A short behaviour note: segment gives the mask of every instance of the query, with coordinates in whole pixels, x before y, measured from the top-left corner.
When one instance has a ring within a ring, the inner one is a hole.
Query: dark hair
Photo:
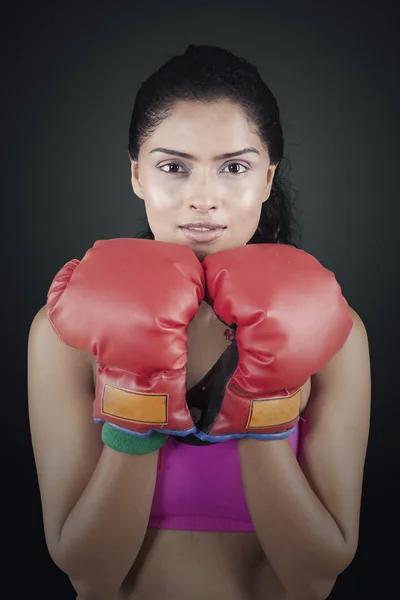
[[[239,105],[259,136],[268,152],[272,164],[280,163],[276,169],[269,199],[263,203],[258,228],[249,243],[282,243],[297,246],[293,239],[297,222],[295,215],[290,185],[283,175],[284,168],[289,166],[289,161],[283,156],[284,144],[279,110],[276,99],[261,77],[256,67],[245,59],[237,57],[229,51],[218,47],[189,45],[184,54],[170,58],[142,84],[137,94],[133,108],[129,133],[129,153],[132,159],[137,161],[141,145],[155,130],[160,123],[171,114],[175,103],[183,100],[208,102],[224,99],[232,100]],[[135,236],[155,239],[145,218],[145,229]]]

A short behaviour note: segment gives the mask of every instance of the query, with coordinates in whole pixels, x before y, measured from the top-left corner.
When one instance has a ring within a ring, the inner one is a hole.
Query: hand
[[[107,423],[135,436],[148,436],[154,431],[165,434],[186,435],[196,430],[186,402],[187,327],[197,310],[204,295],[204,271],[192,249],[185,246],[143,239],[115,239],[96,242],[81,261],[75,259],[66,264],[56,276],[49,290],[47,303],[49,319],[61,339],[69,345],[92,353],[97,358],[97,380],[93,412],[94,421]]]
[[[287,245],[262,244],[246,246],[209,255],[203,261],[206,277],[206,295],[217,316],[235,331],[235,338],[222,357],[218,388],[209,390],[210,402],[198,425],[196,436],[203,440],[216,441],[245,437],[269,440],[286,438],[294,431],[299,418],[302,385],[337,353],[347,339],[352,326],[350,309],[333,274],[325,268],[310,254]]]

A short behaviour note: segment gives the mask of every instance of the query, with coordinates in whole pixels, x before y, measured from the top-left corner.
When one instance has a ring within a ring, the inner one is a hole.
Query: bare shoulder
[[[350,311],[353,323],[353,326],[346,341],[342,347],[320,372],[314,375],[312,379],[313,388],[327,386],[330,388],[339,387],[343,388],[346,384],[346,380],[356,382],[361,386],[363,381],[366,386],[369,386],[370,376],[369,340],[366,328],[360,316],[354,309],[350,307]]]
[[[353,329],[351,333],[361,336],[360,339],[364,339],[365,342],[369,341],[368,340],[367,331],[364,323],[358,313],[351,307],[349,307],[353,322]]]
[[[49,319],[46,305],[43,305],[35,315],[30,326],[29,337],[29,344],[37,342],[41,342],[41,347],[43,348],[42,344],[57,346],[58,342],[62,348],[70,348],[80,355],[81,360],[88,362],[89,360],[89,354],[83,351],[71,348],[62,342],[51,324]]]
[[[32,365],[39,364],[44,368],[44,361],[48,360],[48,366],[52,368],[53,372],[57,366],[67,373],[73,368],[74,376],[84,380],[91,387],[93,383],[93,377],[92,356],[85,351],[70,347],[61,341],[49,320],[46,306],[44,306],[35,314],[30,327],[28,341],[28,362],[30,361]]]

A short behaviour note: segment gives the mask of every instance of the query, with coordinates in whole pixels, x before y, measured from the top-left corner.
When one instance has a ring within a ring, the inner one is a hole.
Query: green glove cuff
[[[135,455],[140,454],[147,454],[161,448],[167,441],[169,436],[155,431],[154,431],[147,437],[140,437],[134,436],[112,427],[109,423],[105,422],[102,428],[102,440],[104,444],[117,451],[123,453]]]

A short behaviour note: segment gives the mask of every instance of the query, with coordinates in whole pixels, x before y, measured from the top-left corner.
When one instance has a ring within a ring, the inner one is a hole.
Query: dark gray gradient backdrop
[[[235,2],[215,4],[171,1],[160,3],[117,2],[107,7],[86,3],[49,8],[35,3],[15,3],[3,12],[2,29],[4,88],[2,99],[2,199],[3,329],[6,333],[3,382],[6,447],[14,462],[5,460],[6,526],[11,528],[6,542],[11,566],[21,564],[12,597],[23,598],[23,587],[41,598],[75,598],[67,579],[51,562],[45,546],[39,496],[29,434],[26,386],[26,351],[28,331],[33,316],[45,302],[48,287],[57,270],[72,257],[80,258],[96,239],[131,236],[138,230],[144,207],[131,190],[127,149],[129,120],[135,94],[141,82],[171,55],[183,52],[189,43],[215,44],[227,48],[255,62],[280,103],[288,159],[303,229],[302,246],[336,274],[350,305],[360,314],[369,332],[373,383],[373,411],[362,504],[360,543],[356,559],[338,581],[331,598],[358,598],[366,591],[385,598],[396,590],[395,553],[388,546],[398,538],[399,419],[397,374],[400,368],[398,342],[399,255],[397,237],[399,214],[398,174],[399,94],[398,71],[399,29],[393,4],[350,2]],[[36,573],[30,577],[25,574],[28,564]]]

